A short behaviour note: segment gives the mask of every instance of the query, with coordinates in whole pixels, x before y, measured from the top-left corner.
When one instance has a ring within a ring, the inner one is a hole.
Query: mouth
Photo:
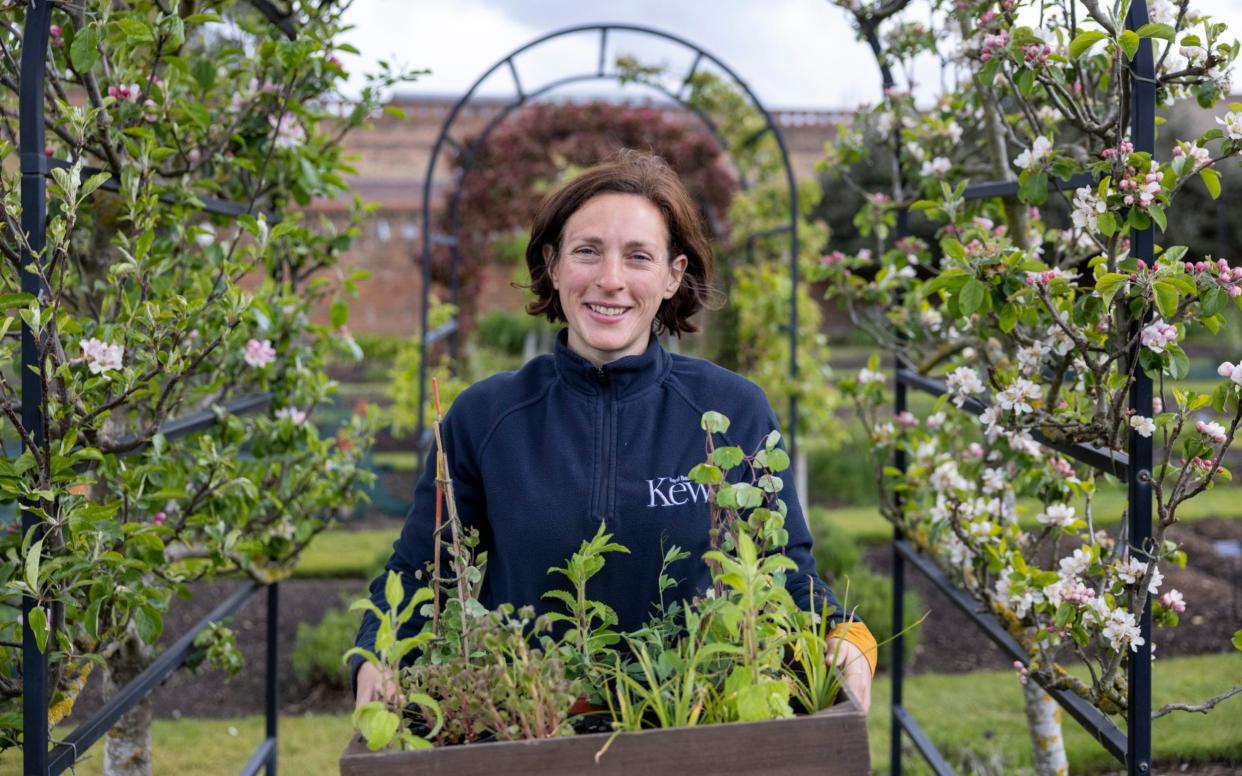
[[[590,303],[584,305],[594,314],[601,317],[615,319],[621,317],[632,308],[622,306],[605,305]]]

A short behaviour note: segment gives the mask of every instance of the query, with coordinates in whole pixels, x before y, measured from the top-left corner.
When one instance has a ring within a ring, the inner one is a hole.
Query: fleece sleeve
[[[384,590],[388,571],[395,571],[400,575],[407,602],[417,589],[430,583],[430,564],[434,557],[435,523],[435,451],[433,446],[419,474],[412,504],[399,537],[394,543],[393,551],[382,572],[370,585],[370,598],[381,611],[387,611]],[[441,426],[459,515],[464,525],[478,529],[480,533],[478,552],[486,551],[490,543],[484,491],[473,451],[470,447],[472,439],[462,419],[470,416],[462,394],[453,405]],[[368,611],[363,617],[355,642],[356,646],[373,651],[379,620]],[[417,613],[402,627],[397,638],[414,637],[422,628],[427,618]],[[450,575],[449,532],[444,528],[441,556],[441,577]],[[357,671],[365,660],[356,654],[351,659],[351,673],[355,695]],[[443,525],[447,526],[447,507],[442,514]]]

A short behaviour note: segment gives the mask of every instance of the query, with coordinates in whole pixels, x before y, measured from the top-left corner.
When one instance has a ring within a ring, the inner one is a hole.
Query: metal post
[[[894,635],[890,644],[891,656],[891,684],[892,692],[890,714],[890,773],[894,776],[900,776],[902,769],[902,742],[903,730],[899,717],[903,702],[904,644],[904,601],[905,561],[898,549],[898,543],[905,538],[899,526],[894,526],[892,585],[892,631]],[[907,411],[907,388],[904,382],[897,381],[895,387],[895,414]],[[895,454],[895,467],[904,472],[907,465],[905,452],[899,448]],[[895,366],[901,368],[899,361]]]
[[[1128,735],[1127,767],[1130,776],[1146,776],[1150,773],[1151,751],[1151,595],[1143,594],[1144,604],[1140,617],[1142,645],[1129,654],[1127,727]],[[1152,530],[1152,490],[1153,441],[1131,430],[1129,436],[1131,476],[1128,481],[1128,514],[1131,551],[1141,557],[1150,554]],[[1132,106],[1132,135],[1135,151],[1154,154],[1155,126],[1155,84],[1151,39],[1143,39],[1131,64]],[[1139,367],[1130,390],[1130,408],[1139,415],[1150,417],[1152,413],[1152,379]],[[1131,255],[1150,264],[1153,258],[1154,246],[1153,228],[1149,225],[1147,229],[1131,231]],[[1149,21],[1146,0],[1137,0],[1131,6],[1127,19],[1127,28],[1138,29]],[[1130,357],[1138,359],[1137,346]],[[1137,321],[1139,327],[1146,321]]]
[[[26,11],[20,66],[19,114],[22,226],[28,242],[21,250],[21,290],[36,297],[41,305],[44,301],[44,283],[38,275],[26,269],[42,259],[46,236],[46,183],[47,158],[45,154],[44,105],[45,68],[51,11],[48,0],[31,0]],[[48,716],[49,684],[47,652],[40,649],[31,626],[31,612],[41,604],[32,597],[22,596],[23,628],[23,761],[25,774],[46,774],[48,767]],[[42,363],[35,334],[24,321],[22,327],[22,424],[32,436],[35,447],[44,451],[45,399],[42,390]],[[42,520],[30,510],[31,502],[23,501],[21,513],[23,536],[30,536],[31,544],[43,535]],[[50,635],[47,646],[55,644],[55,636]]]
[[[268,586],[267,594],[266,687],[266,720],[265,735],[272,743],[266,770],[267,776],[277,776],[277,748],[275,744],[277,740],[278,705],[278,661],[279,591],[279,583],[273,583]]]

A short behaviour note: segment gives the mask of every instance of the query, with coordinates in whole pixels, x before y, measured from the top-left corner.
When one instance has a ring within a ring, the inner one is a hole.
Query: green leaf
[[[1109,305],[1118,291],[1123,287],[1128,280],[1128,276],[1120,273],[1106,273],[1097,280],[1096,287],[1096,291],[1103,299],[1106,305]]]
[[[715,485],[720,484],[723,480],[723,474],[719,467],[709,464],[699,464],[692,468],[688,475],[691,481],[697,484],[708,485]]]
[[[1140,40],[1136,32],[1129,30],[1124,30],[1120,36],[1119,43],[1127,58],[1133,59],[1137,52]]]
[[[712,454],[712,460],[715,465],[726,470],[734,467],[738,465],[743,461],[745,456],[743,451],[740,447],[732,446],[728,446],[715,449]]]
[[[397,733],[400,725],[400,719],[396,714],[386,709],[382,701],[372,701],[354,712],[354,723],[357,728],[367,743],[368,748],[372,751],[377,751],[386,747]]]
[[[1037,206],[1042,204],[1046,201],[1048,192],[1048,174],[1042,170],[1036,173],[1024,172],[1020,177],[1019,197],[1023,202]]]
[[[1167,220],[1163,208],[1154,204],[1149,207],[1148,211],[1152,219],[1162,232],[1166,231],[1167,227]]]
[[[1011,332],[1015,328],[1017,321],[1017,308],[1011,303],[1006,303],[1002,308],[999,314],[999,325],[1002,331],[1007,334]]]
[[[1176,312],[1180,295],[1178,289],[1172,284],[1166,281],[1160,280],[1155,282],[1154,287],[1156,306],[1164,317],[1168,318],[1173,316]]]
[[[98,35],[93,26],[88,26],[76,32],[70,48],[70,60],[75,70],[82,74],[90,72],[99,60]]]
[[[129,17],[116,20],[115,24],[120,31],[125,37],[129,43],[133,44],[153,42],[154,38],[152,31],[149,25],[140,19]]]
[[[701,428],[713,434],[718,433],[722,434],[727,432],[730,422],[728,418],[719,412],[709,411],[704,413],[701,419]]]
[[[1232,640],[1232,643],[1236,650],[1242,651],[1242,628],[1234,633]]]
[[[1077,59],[1097,42],[1106,38],[1107,34],[1105,32],[1096,30],[1087,30],[1078,34],[1069,45],[1069,54],[1072,59]]]
[[[331,305],[330,318],[332,327],[338,329],[343,326],[348,322],[349,312],[348,304],[342,300],[336,298]]]
[[[1207,317],[1215,315],[1224,309],[1228,301],[1228,297],[1225,291],[1217,286],[1213,286],[1204,291],[1200,298],[1200,307],[1201,315]]]
[[[1170,357],[1167,372],[1172,379],[1177,380],[1183,379],[1188,375],[1190,368],[1190,362],[1188,357],[1182,349],[1177,347],[1170,347],[1168,350]]]
[[[1111,237],[1116,233],[1117,229],[1116,219],[1111,212],[1105,212],[1097,215],[1097,227],[1104,237]]]
[[[396,612],[404,596],[404,592],[400,577],[398,573],[394,571],[389,571],[385,583],[385,599],[391,612]]]
[[[762,451],[756,455],[755,461],[757,465],[768,469],[774,472],[780,472],[789,468],[790,462],[789,456],[783,449],[777,448]]]
[[[987,292],[987,288],[978,278],[971,277],[964,284],[959,294],[959,307],[963,315],[969,316],[979,309]]]
[[[1218,199],[1221,192],[1220,173],[1212,168],[1208,167],[1200,170],[1199,174],[1212,199]]]
[[[1136,32],[1138,38],[1157,38],[1172,42],[1175,38],[1175,30],[1171,25],[1160,23],[1150,23],[1142,25]]]
[[[163,630],[163,619],[160,611],[149,604],[143,604],[133,610],[134,623],[141,639],[148,644],[155,644]]]
[[[38,579],[41,561],[41,553],[43,541],[42,538],[31,545],[27,553],[24,569],[24,575],[27,586],[32,594],[38,596]]]
[[[39,651],[44,653],[49,635],[49,630],[46,610],[41,606],[36,606],[29,610],[28,620],[31,630],[34,634]]]

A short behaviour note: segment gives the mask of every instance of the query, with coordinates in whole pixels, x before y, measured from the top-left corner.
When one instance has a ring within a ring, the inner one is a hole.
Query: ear
[[[687,257],[683,254],[672,259],[670,263],[670,277],[663,296],[664,299],[669,299],[673,297],[680,288],[688,263]]]
[[[559,263],[555,261],[556,255],[556,251],[555,247],[549,244],[543,244],[542,251],[546,270],[555,290],[559,290],[559,281],[558,277]]]

